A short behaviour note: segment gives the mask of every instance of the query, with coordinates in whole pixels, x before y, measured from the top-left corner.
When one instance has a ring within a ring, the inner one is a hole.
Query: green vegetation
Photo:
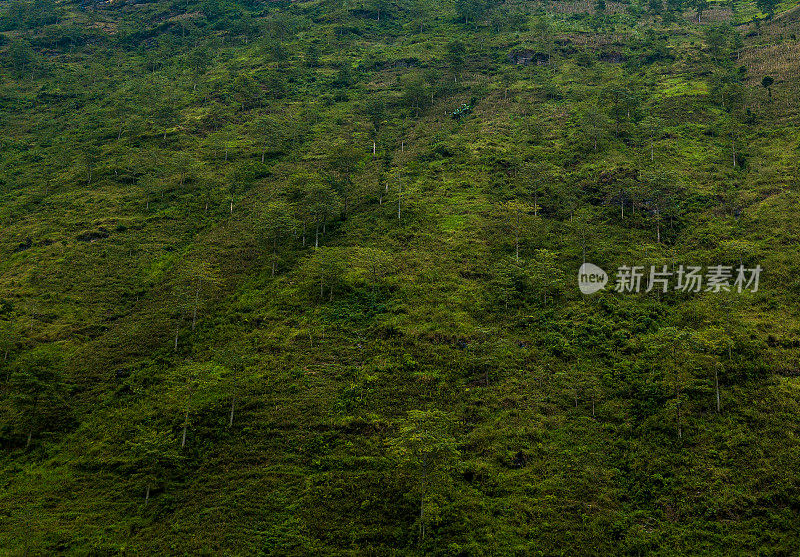
[[[14,0],[0,4],[0,554],[120,554],[789,555],[800,553],[800,295],[799,148],[800,10],[792,4],[763,1],[531,2],[407,0],[232,2],[225,0],[72,2]],[[612,272],[622,266],[728,265],[764,268],[758,292],[645,292],[580,294],[575,275],[585,260]]]

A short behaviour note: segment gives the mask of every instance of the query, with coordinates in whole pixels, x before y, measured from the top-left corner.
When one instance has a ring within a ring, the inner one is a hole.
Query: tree
[[[605,14],[606,8],[606,4],[605,0],[596,0],[594,6],[595,12],[599,14]]]
[[[733,168],[736,168],[740,161],[741,141],[741,136],[743,135],[744,127],[736,118],[728,117],[721,120],[719,130],[721,135],[727,138],[727,141],[730,146],[730,152]]]
[[[383,97],[376,97],[369,100],[363,108],[364,113],[369,120],[371,125],[372,147],[372,158],[377,182],[380,189],[382,179],[380,166],[378,158],[378,151],[377,147],[380,130],[384,120],[386,112],[386,106]],[[382,200],[381,193],[379,199]]]
[[[672,59],[667,38],[663,33],[660,33],[651,28],[646,28],[641,43],[641,49],[642,53],[641,58],[645,63],[651,63],[668,60]]]
[[[419,23],[419,33],[423,32],[426,21],[430,19],[432,13],[436,13],[440,8],[438,0],[410,0],[409,10],[413,19]]]
[[[362,154],[347,143],[334,145],[327,154],[328,164],[333,176],[333,181],[336,189],[340,194],[343,204],[343,213],[346,218],[348,212],[352,190],[353,183],[352,176],[355,171]]]
[[[178,270],[175,286],[176,306],[176,327],[174,343],[174,351],[178,351],[178,343],[181,324],[186,317],[187,310],[191,310],[191,330],[194,331],[197,323],[201,297],[205,289],[211,289],[216,287],[222,282],[222,278],[216,265],[202,258],[198,252],[186,255]]]
[[[531,289],[530,277],[528,271],[527,261],[517,260],[511,257],[504,257],[495,264],[492,273],[492,278],[489,282],[490,296],[495,301],[502,303],[505,309],[521,307],[526,301]]]
[[[11,64],[17,77],[22,78],[29,72],[34,65],[36,60],[36,55],[28,42],[22,39],[16,39],[8,48],[7,54],[10,59]]]
[[[731,42],[731,47],[736,53],[737,60],[740,60],[741,52],[744,47],[744,40],[741,33],[736,29],[732,29],[731,34],[732,39]]]
[[[149,106],[152,106],[152,112],[154,119],[163,127],[163,140],[166,141],[168,133],[178,120],[179,114],[177,93],[171,87],[167,86],[156,98],[149,101]]]
[[[173,175],[178,175],[178,184],[181,189],[183,187],[190,175],[193,164],[191,155],[185,151],[179,151],[172,156],[169,160],[169,169]]]
[[[289,187],[286,192],[287,199],[295,208],[295,220],[300,226],[302,241],[302,246],[306,245],[309,226],[314,230],[314,241],[315,249],[319,247],[320,236],[325,233],[325,229],[328,222],[340,214],[341,206],[341,201],[329,182],[317,173],[298,173],[291,178]]]
[[[500,4],[493,8],[490,15],[490,24],[497,32],[508,31],[523,31],[527,26],[527,15],[520,11],[511,11],[508,6]]]
[[[180,465],[182,458],[177,446],[177,441],[169,430],[162,429],[151,423],[138,425],[136,433],[131,440],[126,442],[128,451],[131,457],[132,475],[144,484],[145,494],[145,503],[149,502],[152,487],[163,481]]]
[[[240,74],[229,83],[229,88],[230,96],[237,104],[241,110],[248,110],[256,107],[261,101],[262,92],[259,86],[253,78],[245,74]]]
[[[714,26],[704,29],[705,40],[712,58],[715,62],[725,54],[728,46],[728,34],[723,27]]]
[[[64,399],[64,386],[59,376],[59,369],[62,364],[58,345],[42,345],[18,356],[11,364],[8,379],[11,416],[7,417],[12,426],[26,437],[25,449],[29,448],[34,434],[52,428],[57,428],[59,424],[69,419],[69,414]]]
[[[772,19],[774,15],[776,8],[779,2],[778,0],[756,0],[756,4],[760,11],[767,14],[768,19]]]
[[[564,280],[564,273],[557,265],[557,254],[547,249],[538,249],[532,256],[529,266],[530,279],[533,291],[541,293],[543,305],[547,305],[548,299],[548,293],[553,298],[563,288]]]
[[[279,259],[279,250],[284,240],[295,228],[295,222],[292,216],[293,212],[291,206],[281,199],[276,199],[256,206],[254,210],[254,218],[256,229],[256,236],[263,252],[271,252],[272,259],[271,268],[271,276],[275,276]]]
[[[219,19],[223,14],[223,7],[222,3],[218,0],[203,0],[200,6],[200,10],[203,15],[210,21],[215,21]]]
[[[381,20],[381,15],[383,12],[385,18],[389,11],[392,6],[390,0],[370,0],[372,10],[376,12],[376,19],[379,23]]]
[[[516,74],[512,71],[507,70],[502,72],[500,77],[503,90],[503,96],[504,100],[507,100],[509,91],[516,82]]]
[[[706,368],[711,370],[713,377],[715,400],[715,410],[717,414],[721,413],[720,373],[724,371],[724,367],[721,360],[724,353],[729,353],[733,344],[732,339],[727,335],[726,331],[719,327],[707,327],[709,328],[694,332],[691,339],[695,349],[699,354]]]
[[[314,227],[315,232],[314,243],[315,249],[319,248],[319,244],[320,236],[325,234],[327,225],[331,220],[338,217],[341,213],[342,202],[338,194],[326,184],[323,182],[313,182],[308,184],[308,188],[304,195],[303,204],[307,212]]]
[[[666,13],[664,19],[664,23],[673,23],[678,20],[676,14],[681,14],[686,6],[688,5],[688,0],[666,0]]]
[[[674,220],[678,215],[679,200],[682,189],[677,183],[673,175],[660,169],[653,169],[640,173],[642,190],[641,195],[643,204],[649,209],[656,226],[656,239],[659,244],[662,239],[662,229],[665,219],[669,219],[670,224],[673,224]]]
[[[561,371],[564,380],[568,381],[568,386],[564,385],[564,389],[572,389],[576,408],[578,407],[580,398],[582,398],[591,402],[591,411],[592,417],[595,417],[595,408],[597,400],[603,396],[603,391],[601,378],[605,370],[597,364],[599,363],[591,359],[579,358],[565,370]]]
[[[409,172],[398,172],[396,176],[397,180],[398,191],[398,195],[397,218],[399,223],[401,219],[401,211],[403,199],[404,189],[404,185],[407,181],[409,177]]]
[[[551,59],[555,37],[555,30],[549,15],[545,14],[539,14],[533,21],[531,25],[531,32],[535,43],[538,49],[546,53],[548,57],[548,64]]]
[[[192,314],[192,330],[194,330],[196,325],[200,300],[200,296],[203,289],[207,287],[213,288],[218,286],[222,282],[222,278],[216,265],[208,261],[194,260],[184,268],[185,277],[191,277],[194,284],[194,300]]]
[[[282,72],[276,70],[268,72],[260,84],[264,97],[270,99],[283,99],[287,94],[288,88],[286,79]]]
[[[422,75],[416,72],[410,75],[404,76],[401,79],[403,104],[409,108],[413,109],[417,118],[421,110],[429,105],[429,90]]]
[[[592,365],[587,373],[581,379],[579,384],[585,396],[590,397],[592,409],[591,411],[593,419],[596,414],[595,410],[596,406],[596,402],[604,397],[605,393],[603,386],[602,377],[607,371],[603,368],[596,365]]]
[[[635,169],[620,169],[605,177],[602,172],[599,181],[602,185],[601,193],[604,193],[604,202],[609,205],[618,204],[620,209],[620,215],[621,221],[625,219],[625,205],[634,206],[633,192],[636,190],[635,185],[638,177]]]
[[[246,365],[248,360],[247,355],[250,352],[245,344],[232,343],[215,353],[215,360],[221,367],[221,376],[229,385],[231,402],[227,427],[231,428],[233,425],[237,400],[240,394],[241,385]]]
[[[263,39],[262,44],[264,50],[269,58],[270,59],[280,64],[288,60],[290,55],[289,51],[286,47],[284,40],[272,34],[266,34]]]
[[[7,3],[5,8],[0,16],[0,29],[5,30],[29,30],[44,26],[58,23],[60,18],[60,11],[53,0],[34,0],[32,3],[19,1]]]
[[[646,145],[649,147],[650,161],[654,162],[654,149],[655,143],[661,134],[663,123],[661,119],[655,116],[648,115],[639,122],[637,130],[637,134],[642,145]]]
[[[85,171],[87,185],[91,185],[96,164],[100,157],[100,148],[93,142],[89,142],[83,146],[82,158]]]
[[[303,263],[301,273],[305,277],[307,292],[318,292],[317,300],[324,302],[327,296],[328,301],[332,301],[337,290],[343,289],[345,271],[348,260],[348,253],[344,248],[321,247]]]
[[[503,224],[504,232],[514,238],[515,254],[516,261],[519,262],[520,258],[520,240],[530,228],[531,220],[531,214],[535,211],[532,207],[522,202],[514,200],[504,202],[500,205],[499,210]]]
[[[288,15],[278,12],[266,22],[265,35],[281,42],[289,40],[291,35],[295,30],[291,20]]]
[[[524,162],[522,169],[528,196],[530,197],[532,188],[533,202],[532,208],[534,217],[538,217],[541,209],[540,202],[540,195],[543,193],[542,188],[542,184],[551,183],[557,180],[557,176],[553,174],[553,166],[538,158],[534,158]]]
[[[174,371],[170,381],[168,397],[173,404],[180,408],[184,416],[182,427],[180,448],[184,448],[186,444],[191,412],[211,403],[220,397],[219,388],[224,369],[213,362],[198,362],[188,361]]]
[[[371,291],[373,305],[377,304],[378,293],[387,275],[395,270],[395,263],[391,254],[383,250],[375,248],[360,248],[356,250],[350,262],[350,270],[354,279],[367,285]]]
[[[689,349],[691,337],[687,331],[673,327],[664,327],[654,334],[649,336],[645,341],[654,366],[661,377],[663,383],[672,394],[672,399],[666,406],[675,410],[675,427],[678,438],[682,438],[683,431],[682,410],[685,403],[685,391],[691,379],[690,368],[692,360]]]
[[[19,336],[19,331],[15,319],[12,308],[4,312],[6,304],[3,300],[0,300],[0,369],[7,362],[11,353],[14,349]]]
[[[128,118],[132,111],[133,107],[129,97],[124,94],[119,94],[110,97],[107,112],[107,120],[109,125],[116,126],[117,134],[117,140],[120,141],[124,130],[128,123]]]
[[[304,63],[307,67],[312,68],[316,68],[319,64],[320,49],[317,42],[311,42],[308,46],[305,51],[304,58]]]
[[[454,77],[454,81],[458,81],[459,74],[463,69],[465,62],[466,48],[463,42],[456,40],[448,43],[446,49],[446,60]]]
[[[363,107],[363,113],[368,119],[371,125],[371,134],[373,138],[373,142],[377,137],[386,115],[386,103],[382,96],[373,96]]]
[[[710,91],[712,96],[720,105],[724,109],[729,112],[741,109],[744,97],[740,76],[737,72],[723,70],[713,73],[710,79]]]
[[[346,62],[339,64],[339,69],[334,79],[331,84],[334,88],[346,88],[352,86],[355,80],[353,74],[351,65]]]
[[[471,20],[477,27],[477,21],[484,13],[487,5],[481,0],[455,0],[455,7],[457,19],[461,21],[467,26]]]
[[[636,94],[628,87],[624,85],[609,85],[602,90],[600,94],[601,105],[608,107],[609,113],[615,124],[615,133],[618,137],[623,130],[624,122],[631,122],[635,116],[639,101]]]
[[[401,477],[411,483],[408,493],[419,501],[419,513],[416,521],[419,534],[419,545],[424,544],[427,527],[438,523],[442,507],[449,495],[452,484],[452,471],[459,454],[457,443],[452,433],[456,422],[450,414],[437,410],[427,411],[414,410],[407,412],[406,418],[400,421],[397,435],[388,441],[389,452]]]
[[[194,89],[196,89],[198,78],[203,75],[206,71],[210,62],[210,55],[207,47],[204,45],[193,48],[187,55],[187,64],[194,74]]]
[[[696,10],[698,23],[700,23],[702,13],[708,8],[709,4],[709,0],[691,0],[691,6]]]
[[[248,11],[242,11],[237,18],[230,21],[227,27],[229,36],[234,37],[241,38],[246,45],[258,34],[259,26]]]
[[[763,87],[768,90],[769,98],[771,99],[772,97],[771,88],[774,83],[774,78],[770,76],[764,76],[761,83],[762,87]]]
[[[301,132],[301,127],[284,114],[271,113],[258,117],[253,121],[252,128],[261,152],[261,162],[264,163],[267,157],[273,158],[286,153],[292,149]]]
[[[230,212],[232,215],[237,193],[245,190],[253,184],[260,172],[260,168],[255,164],[250,161],[241,161],[241,162],[226,166],[224,181],[228,185],[230,204]],[[227,158],[227,153],[232,144],[229,136],[223,139],[223,141]]]
[[[610,126],[610,120],[606,114],[592,107],[582,111],[578,116],[579,129],[582,139],[588,140],[595,152],[597,152],[602,142],[608,135],[608,130]]]

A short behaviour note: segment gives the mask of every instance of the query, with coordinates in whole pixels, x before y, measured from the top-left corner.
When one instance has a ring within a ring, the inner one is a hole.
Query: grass
[[[555,24],[550,65],[511,67],[507,52],[538,42],[527,27],[496,32],[488,22],[466,26],[450,21],[451,6],[419,28],[404,10],[380,26],[366,8],[308,2],[253,8],[225,4],[225,15],[185,37],[160,24],[180,17],[183,7],[162,3],[96,8],[63,4],[64,21],[146,31],[155,38],[120,44],[111,34],[89,45],[42,50],[40,68],[26,78],[12,75],[7,43],[0,47],[3,154],[0,165],[0,355],[9,341],[9,359],[0,359],[0,553],[441,554],[631,554],[796,553],[795,519],[798,339],[796,128],[792,41],[777,19],[747,41],[740,60],[711,59],[702,36],[707,25],[727,18],[724,8],[707,11],[700,26],[688,16],[668,29],[647,13],[637,18],[610,2],[608,20],[596,27],[590,3],[544,5]],[[619,265],[686,262],[735,264],[741,260],[765,267],[761,292],[748,295],[600,294],[586,299],[574,289],[575,271],[585,259],[613,272]],[[410,446],[414,410],[447,416],[422,441],[456,447],[458,455],[433,457],[423,493],[419,460],[389,448]],[[17,378],[52,366],[54,392],[30,418]],[[287,203],[293,220],[276,243],[276,274],[259,211],[276,199]],[[708,76],[736,71],[746,65],[741,105],[730,111],[711,91]],[[283,15],[302,20],[301,32],[289,36],[285,61],[269,57],[269,27]],[[343,187],[330,150],[333,144],[351,145],[358,159]],[[433,84],[416,107],[405,79],[433,69]],[[526,205],[516,263],[512,217],[502,209],[509,199]],[[203,72],[185,66],[184,54],[203,44],[214,53]],[[268,113],[290,139],[282,146],[252,124]],[[731,168],[726,124],[741,127],[741,166]],[[649,28],[668,45],[670,57],[652,57],[654,46],[631,40]],[[608,119],[596,148],[586,140],[590,108]],[[445,53],[452,39],[467,45],[457,81]],[[661,117],[652,160],[641,126],[648,114]],[[606,99],[616,89],[628,89],[638,99],[628,114]],[[242,12],[250,12],[260,31],[247,39],[236,30]],[[257,80],[255,102],[234,85],[241,74]],[[599,62],[593,56],[600,47],[626,54],[620,63]],[[457,122],[447,114],[476,96],[473,114]],[[376,127],[364,109],[376,98],[386,103]],[[302,63],[312,40],[321,47],[319,66]],[[767,71],[776,77],[771,103],[759,82]],[[269,94],[270,78],[286,77],[284,96]],[[722,413],[715,412],[714,370],[720,372]],[[334,84],[343,63],[353,70],[350,84]],[[418,58],[419,68],[372,64]],[[661,171],[668,174],[660,192],[647,179]],[[667,340],[672,329],[688,335],[685,346]],[[35,40],[40,28],[3,33]],[[177,111],[162,106],[169,86]],[[356,35],[335,35],[335,27],[358,28]],[[331,199],[321,220],[316,202]],[[42,350],[52,359],[26,364]],[[198,286],[199,269],[213,276]],[[147,56],[163,63],[148,69]]]

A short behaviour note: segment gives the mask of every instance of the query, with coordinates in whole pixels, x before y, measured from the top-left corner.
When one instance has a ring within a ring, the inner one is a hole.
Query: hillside
[[[442,1],[128,1],[16,0],[0,6],[0,554],[447,555],[794,555],[800,552],[800,220],[800,71],[800,8],[789,2]],[[595,264],[609,274],[604,290],[582,295],[577,277],[583,263]],[[616,288],[624,267],[642,267],[642,288]],[[702,287],[677,289],[688,267],[701,267]],[[758,287],[735,283],[738,268],[761,271]],[[715,265],[732,273],[722,289],[708,281]],[[665,266],[672,275],[665,291],[648,279]]]

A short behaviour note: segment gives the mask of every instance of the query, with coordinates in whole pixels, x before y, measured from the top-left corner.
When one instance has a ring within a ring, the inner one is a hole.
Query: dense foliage
[[[799,140],[800,13],[791,3],[699,0],[498,2],[494,0],[131,1],[16,0],[0,4],[0,548],[2,554],[440,554],[467,555],[683,554],[792,555],[800,552],[800,367]],[[762,266],[759,291],[615,293],[613,285],[589,297],[578,292],[576,271],[587,260],[611,272],[624,265]]]

